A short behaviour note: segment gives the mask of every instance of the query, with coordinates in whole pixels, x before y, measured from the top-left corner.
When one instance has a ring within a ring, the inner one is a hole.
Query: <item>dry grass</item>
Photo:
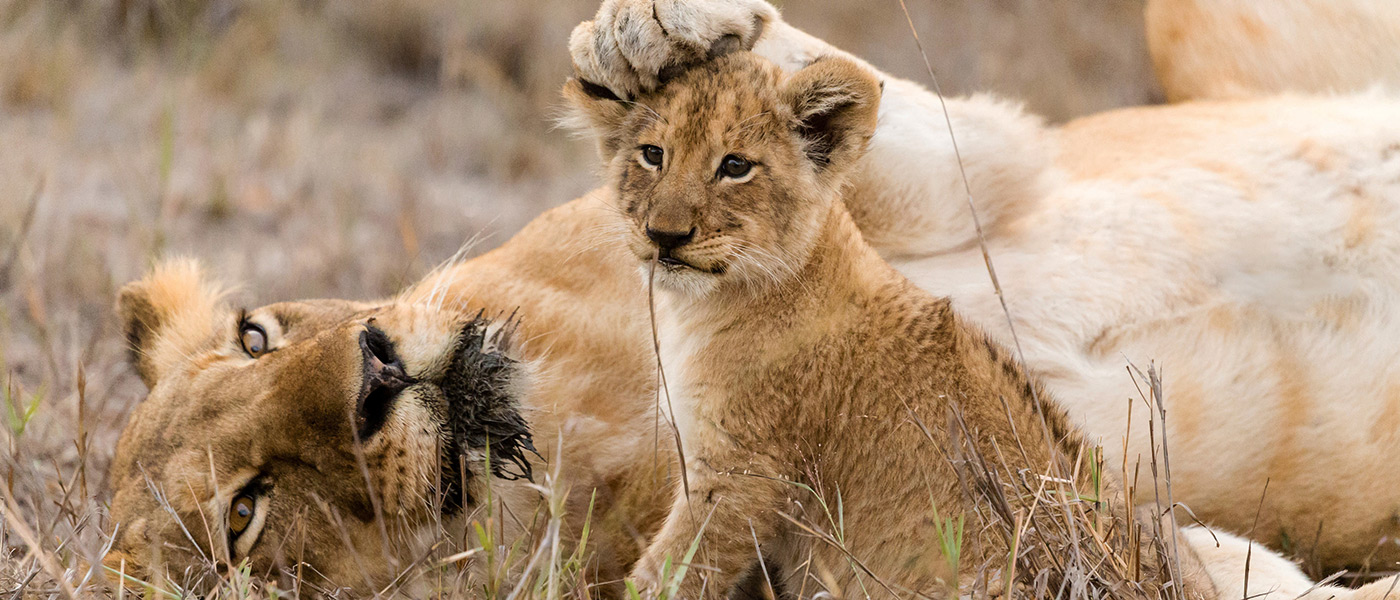
[[[128,368],[110,316],[114,292],[161,254],[196,255],[229,280],[245,283],[239,296],[249,304],[298,297],[376,298],[397,290],[482,231],[485,249],[503,240],[541,210],[574,197],[595,184],[589,148],[550,128],[559,86],[570,69],[564,43],[571,28],[597,8],[591,1],[358,0],[0,0],[0,306],[0,399],[5,420],[0,468],[0,595],[22,587],[27,597],[64,597],[85,578],[80,566],[104,550],[106,473],[117,434],[144,389]],[[1021,99],[1053,120],[1156,98],[1143,45],[1139,2],[1009,0],[997,2],[913,2],[910,8],[948,93],[991,89]],[[922,80],[923,68],[898,7],[830,0],[785,6],[789,20],[900,75]],[[546,537],[531,548],[494,548],[497,578],[466,587],[454,565],[416,564],[415,579],[437,581],[453,592],[510,591],[503,574],[531,563],[537,576],[521,594],[554,597],[578,592],[577,559]],[[217,597],[258,595],[249,576],[235,572],[224,578]]]

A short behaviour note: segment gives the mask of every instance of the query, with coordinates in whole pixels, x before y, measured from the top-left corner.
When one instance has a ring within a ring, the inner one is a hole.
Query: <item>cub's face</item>
[[[846,168],[860,154],[874,129],[880,87],[874,76],[853,62],[837,58],[823,59],[789,77],[759,56],[742,51],[696,66],[664,85],[658,92],[624,103],[599,86],[575,79],[564,89],[579,119],[598,136],[618,206],[628,224],[628,245],[642,262],[656,260],[657,283],[698,296],[726,286],[752,287],[775,283],[793,275],[805,263],[823,219],[838,196]]]
[[[192,264],[176,262],[123,289],[119,303],[137,369],[151,390],[121,435],[112,469],[114,545],[104,564],[141,578],[160,573],[189,586],[247,559],[255,574],[276,576],[282,568],[320,584],[378,590],[396,575],[416,536],[469,504],[482,484],[488,447],[493,471],[504,478],[529,475],[522,452],[531,449],[528,431],[513,399],[520,366],[502,353],[509,332],[469,315],[402,303],[369,304],[330,300],[282,303],[245,311],[231,309],[202,280]]]

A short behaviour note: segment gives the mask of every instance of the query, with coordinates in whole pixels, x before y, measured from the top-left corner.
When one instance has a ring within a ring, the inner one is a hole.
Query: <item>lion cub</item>
[[[656,93],[624,102],[602,88],[576,79],[565,90],[582,124],[597,134],[619,210],[628,224],[628,244],[645,270],[653,259],[665,377],[683,447],[687,479],[666,520],[632,573],[653,594],[673,582],[659,580],[666,561],[679,562],[701,532],[700,551],[679,589],[680,598],[716,597],[727,593],[761,557],[774,584],[812,588],[804,572],[828,574],[822,581],[856,595],[946,594],[959,575],[969,582],[984,565],[1005,566],[1008,547],[997,543],[962,483],[953,459],[965,452],[949,424],[954,407],[966,422],[970,446],[1003,468],[1002,478],[1035,477],[1063,458],[1080,456],[1080,438],[1057,407],[1047,404],[1043,423],[1032,398],[1034,385],[1005,354],[954,313],[947,298],[931,297],[893,270],[863,241],[840,199],[848,165],[855,164],[875,129],[881,84],[869,71],[846,59],[824,58],[789,76],[756,55],[736,52],[683,73]],[[965,515],[968,537],[957,562],[941,555],[939,529],[952,524],[935,516]]]

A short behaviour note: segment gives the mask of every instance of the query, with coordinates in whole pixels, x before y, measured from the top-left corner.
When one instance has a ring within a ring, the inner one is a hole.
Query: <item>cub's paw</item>
[[[585,81],[605,87],[620,98],[627,99],[655,90],[671,75],[711,58],[733,51],[751,49],[768,25],[778,19],[777,11],[764,0],[605,0],[594,20],[581,23],[571,34],[570,50],[577,75]]]
[[[638,593],[638,597],[646,600],[650,600],[658,598],[662,591],[662,585],[660,580],[658,579],[659,573],[649,569],[645,571],[641,570],[639,564],[628,578],[628,582]]]

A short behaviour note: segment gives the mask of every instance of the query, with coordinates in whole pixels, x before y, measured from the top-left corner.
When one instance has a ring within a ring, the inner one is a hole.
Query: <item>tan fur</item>
[[[644,318],[645,296],[608,195],[597,192],[543,214],[499,249],[431,275],[402,295],[396,303],[442,312],[444,322],[459,323],[463,313],[522,311],[521,355],[531,358],[533,378],[521,395],[543,456],[562,456],[560,487],[570,490],[566,539],[575,540],[591,494],[597,492],[592,535],[597,581],[612,583],[626,574],[671,504],[673,444],[665,429],[653,430],[654,359]],[[245,449],[252,446],[284,443],[318,434],[318,423],[276,407],[299,404],[290,388],[268,387],[266,378],[232,390],[204,379],[203,369],[222,369],[236,351],[230,347],[233,310],[199,291],[215,289],[203,277],[169,279],[153,275],[126,290],[153,284],[181,287],[187,293],[173,294],[199,310],[215,307],[213,326],[182,325],[182,337],[222,347],[166,371],[124,430],[110,477],[117,542],[106,564],[144,578],[162,567],[175,574],[200,563],[181,527],[182,522],[211,555],[205,520],[215,518],[233,491],[261,462]],[[322,480],[289,473],[277,483],[285,492],[269,511],[268,532],[289,515],[309,519],[293,533],[303,549],[304,578],[367,590],[380,588],[388,579],[414,555],[393,553],[385,559],[379,534],[349,517],[330,524],[327,509],[345,516],[363,488],[354,477],[323,506],[304,495]],[[306,346],[343,345],[331,332],[376,304],[318,300],[274,305],[250,311],[254,318],[274,325],[277,314],[291,322],[289,337],[310,338]],[[534,514],[542,498],[523,484],[494,481],[498,507],[519,515]],[[277,537],[266,532],[252,549],[255,573],[268,573],[276,563],[268,554],[278,546]],[[1242,555],[1211,555],[1211,574],[1244,572]],[[327,457],[330,468],[344,470],[353,458],[298,445],[293,455]],[[218,498],[209,498],[208,460],[219,462]],[[151,488],[163,490],[180,521],[158,505]],[[260,397],[260,402],[213,421],[208,416]],[[1251,582],[1270,587],[1268,572],[1253,572]],[[526,533],[507,520],[511,539]],[[1273,554],[1256,545],[1253,561]],[[338,532],[348,525],[351,550]],[[170,313],[181,313],[181,303],[162,306]],[[187,491],[197,484],[205,494],[196,498]]]
[[[596,194],[543,214],[511,241],[476,259],[435,272],[396,298],[366,303],[318,300],[274,304],[249,311],[250,319],[266,327],[275,351],[258,360],[249,359],[237,346],[236,312],[188,260],[166,264],[122,290],[118,310],[135,334],[133,360],[152,390],[123,431],[111,472],[116,542],[106,564],[139,576],[192,569],[196,582],[215,561],[251,559],[255,573],[274,576],[300,559],[313,568],[300,575],[319,584],[377,590],[388,584],[418,551],[413,539],[436,521],[431,512],[437,449],[414,432],[435,431],[442,425],[420,407],[434,398],[432,389],[407,389],[382,434],[366,441],[362,451],[388,531],[379,531],[346,423],[361,377],[361,353],[355,337],[371,317],[393,340],[412,373],[437,368],[462,323],[480,311],[499,319],[517,311],[523,316],[512,352],[524,361],[520,395],[542,457],[563,456],[562,464],[536,464],[536,478],[551,468],[563,474],[556,491],[569,494],[565,539],[576,540],[592,499],[591,578],[616,586],[665,512],[674,444],[663,430],[653,436],[651,354],[644,343],[640,286],[619,259],[621,251],[608,233],[612,212]],[[257,473],[267,478],[273,490],[262,532],[248,550],[231,552],[221,525],[233,494]],[[494,515],[517,514],[494,525],[507,531],[506,544],[537,529],[541,496],[534,488],[497,479],[493,482]],[[486,477],[473,479],[474,497],[483,498]],[[171,507],[161,507],[158,490]]]
[[[148,398],[137,408],[119,442],[110,474],[116,541],[108,565],[142,577],[158,567],[179,573],[192,566],[191,581],[198,582],[205,573],[199,566],[250,558],[261,571],[287,561],[282,539],[303,539],[304,559],[333,580],[361,583],[383,578],[391,565],[381,557],[392,554],[402,526],[428,518],[425,491],[435,482],[437,442],[408,401],[360,451],[372,475],[373,500],[358,465],[344,456],[353,454],[349,423],[361,380],[362,359],[357,337],[368,319],[396,332],[407,343],[448,348],[460,318],[412,307],[379,308],[339,301],[276,304],[251,312],[248,319],[266,327],[274,350],[255,360],[239,346],[237,314],[212,293],[191,263],[172,263],[122,290],[119,311],[127,318],[138,366],[152,388]],[[266,479],[272,492],[265,496],[260,542],[250,548],[226,535],[229,502],[258,476]],[[411,370],[426,377],[441,367],[435,354],[404,356]],[[353,561],[331,560],[348,541],[356,547]],[[384,538],[374,522],[376,513],[386,517],[391,539]],[[404,395],[421,399],[434,393],[419,385]]]
[[[1290,0],[1273,2],[1256,0],[1149,0],[1146,9],[1148,43],[1157,74],[1169,100],[1224,99],[1261,96],[1283,92],[1357,92],[1379,85],[1400,91],[1400,4],[1390,0]]]
[[[601,190],[542,214],[499,248],[429,276],[402,295],[405,300],[461,310],[521,314],[520,355],[533,364],[531,384],[521,395],[542,457],[563,459],[556,467],[563,479],[555,487],[569,495],[566,536],[576,540],[593,493],[597,494],[592,523],[595,580],[619,593],[621,580],[664,515],[674,458],[674,442],[667,430],[655,427],[655,358],[650,349],[642,285],[621,259],[625,255],[610,199]],[[539,494],[520,486],[498,483],[506,510],[530,515],[538,509]]]
[[[1042,389],[1046,439],[1030,381],[1006,354],[955,315],[948,300],[924,293],[892,269],[865,243],[839,198],[841,187],[874,130],[880,84],[860,65],[838,58],[822,60],[788,77],[755,54],[719,57],[629,104],[590,97],[575,83],[568,94],[616,150],[607,170],[632,233],[633,265],[650,259],[656,251],[646,231],[661,228],[702,232],[668,255],[679,261],[657,267],[664,360],[689,480],[633,574],[651,592],[660,591],[662,566],[683,557],[699,535],[703,567],[680,585],[681,598],[722,597],[762,551],[792,586],[800,585],[803,558],[834,570],[839,595],[858,594],[858,571],[846,566],[843,552],[851,552],[882,584],[924,595],[942,596],[953,577],[939,557],[934,507],[948,515],[967,515],[969,531],[984,532],[988,524],[972,509],[950,457],[959,451],[948,429],[923,430],[915,423],[944,422],[951,409],[963,414],[983,456],[1013,447],[1006,473],[1036,472],[1082,451],[1082,440]],[[839,496],[844,516],[843,551],[816,541],[782,515],[826,529],[819,505],[834,506]],[[1009,549],[991,541],[967,544],[959,568],[965,581]],[[739,155],[755,163],[750,177],[727,178],[715,170],[726,155]],[[671,158],[653,168],[636,159],[639,144],[659,145]],[[1212,597],[1209,582],[1190,589],[1188,597]],[[867,582],[865,590],[880,598],[896,594]],[[1122,508],[1106,501],[1106,516]]]
[[[264,463],[262,448],[281,448],[294,457],[324,456],[339,485],[319,489],[316,477],[287,476],[266,528],[274,532],[297,520],[307,524],[303,560],[339,584],[375,591],[417,555],[402,554],[397,532],[387,553],[378,528],[341,517],[363,502],[363,476],[345,445],[295,393],[302,384],[341,390],[313,395],[339,416],[358,376],[346,334],[370,309],[386,310],[391,337],[413,340],[424,363],[441,352],[441,332],[482,308],[490,315],[523,314],[518,352],[530,365],[519,395],[543,456],[559,462],[536,461],[536,475],[557,466],[569,498],[566,538],[575,539],[591,493],[597,490],[593,535],[597,581],[615,581],[626,574],[669,508],[673,446],[664,426],[655,429],[655,372],[643,289],[612,193],[602,190],[543,214],[503,247],[430,276],[399,298],[374,303],[299,302],[256,309],[253,315],[297,317],[289,335],[304,341],[290,367],[227,386],[219,378],[237,362],[231,310],[203,279],[154,275],[124,294],[121,311],[141,331],[167,331],[138,339],[137,369],[153,388],[124,431],[111,477],[117,545],[111,559],[137,567],[191,565],[195,546],[214,556],[221,536],[211,534],[231,492]],[[1226,240],[1275,228],[1225,226],[1260,213],[1259,204],[1235,203],[1236,197],[1306,202],[1329,194],[1263,175],[1292,172],[1251,162],[1250,139],[1296,148],[1289,156],[1328,177],[1370,185],[1388,172],[1357,170],[1370,146],[1317,124],[1325,121],[1350,130],[1380,131],[1389,106],[1377,99],[1300,99],[1171,107],[1096,116],[1056,133],[1001,102],[976,99],[948,101],[974,192],[1010,297],[1033,368],[1084,406],[1110,450],[1126,427],[1092,412],[1097,396],[1130,397],[1132,387],[1078,388],[1076,353],[1082,345],[1123,383],[1121,356],[1168,350],[1173,373],[1197,375],[1205,365],[1221,372],[1215,380],[1169,380],[1174,471],[1178,495],[1199,513],[1243,531],[1251,527],[1263,471],[1226,469],[1250,479],[1211,477],[1233,455],[1216,447],[1274,448],[1268,411],[1284,404],[1274,388],[1307,392],[1274,371],[1286,368],[1289,334],[1270,329],[1268,307],[1240,304],[1162,307],[1132,298],[1177,297],[1151,288],[1158,283],[1204,303],[1212,287],[1151,263],[1156,248],[1201,262]],[[952,294],[959,310],[976,309],[976,322],[1008,341],[980,261],[937,102],[915,84],[886,76],[880,127],[846,201],[870,242],[907,272],[923,272],[918,284]],[[1390,528],[1390,446],[1346,443],[1308,458],[1292,492],[1275,494],[1289,482],[1273,479],[1259,532],[1274,539],[1285,526],[1312,532],[1323,514],[1329,565],[1358,562]],[[677,36],[636,38],[664,64],[673,53],[731,35],[794,71],[819,56],[845,54],[787,25],[762,0],[663,1],[654,12]],[[1072,279],[1070,292],[1035,287],[1046,280],[1025,267],[1053,257],[1098,265],[1093,238],[1073,226],[1100,221],[1095,212],[1071,213],[1097,185],[1107,189],[1103,211],[1119,223],[1147,227],[1115,242],[1104,270],[1132,281],[1127,289],[1079,289],[1101,279]],[[1332,333],[1370,330],[1380,309],[1339,297],[1308,304]],[[1348,215],[1348,237],[1377,252],[1389,226],[1359,201]],[[496,481],[494,498],[514,515],[536,515],[541,495],[525,483]],[[1086,336],[1061,335],[1053,326],[1066,316],[1109,315]],[[265,535],[250,549],[258,572],[266,572],[280,548]],[[650,1],[608,0],[604,11],[653,14]],[[1396,443],[1383,418],[1357,429],[1364,438]],[[523,516],[503,523],[509,540],[539,525]],[[338,357],[327,370],[304,369],[315,352]],[[1226,554],[1211,572],[1243,572],[1236,555]],[[1262,252],[1291,246],[1252,236],[1245,246]],[[1259,406],[1266,414],[1220,418],[1218,410]],[[1257,372],[1270,378],[1244,378],[1241,389],[1220,386],[1234,374]],[[1118,314],[1116,298],[1136,316],[1168,315],[1144,324]],[[1386,397],[1358,382],[1353,398]],[[1210,345],[1236,349],[1225,357],[1199,352]],[[1341,460],[1358,453],[1366,458],[1360,471]],[[1279,431],[1280,440],[1307,441],[1302,432]],[[404,414],[404,422],[424,426],[422,413]],[[1149,215],[1157,206],[1171,218],[1159,224]],[[415,495],[383,490],[392,503]],[[1262,454],[1265,461],[1295,451],[1286,448]],[[155,489],[169,499],[170,511],[157,504]],[[1204,413],[1186,416],[1194,396]],[[602,69],[579,50],[575,61]],[[1244,429],[1212,426],[1221,421],[1246,425]],[[1366,264],[1347,254],[1338,264]],[[1237,361],[1258,356],[1259,369]],[[1125,205],[1131,220],[1109,211]],[[1267,127],[1250,135],[1252,119]],[[1081,296],[1107,303],[1084,306]],[[447,523],[454,536],[463,523]]]
[[[1400,102],[1384,93],[1325,96],[1292,95],[1126,109],[1082,118],[1061,128],[1048,127],[1007,103],[982,96],[940,99],[928,89],[866,66],[884,83],[878,127],[845,200],[864,237],[897,269],[925,290],[952,298],[960,313],[1005,345],[1013,341],[1003,303],[1008,307],[1027,363],[1115,464],[1148,459],[1156,451],[1139,404],[1124,401],[1140,396],[1124,363],[1164,366],[1176,496],[1207,522],[1254,533],[1273,548],[1293,547],[1332,569],[1393,564],[1400,557],[1395,516],[1400,474],[1391,464],[1398,437],[1356,425],[1358,415],[1370,425],[1386,420],[1396,348],[1392,318],[1400,280],[1395,277],[1400,189]],[[745,40],[761,27],[754,50],[792,72],[818,57],[850,55],[785,23],[760,1],[711,0],[716,19],[698,11],[689,15]],[[574,43],[575,65],[583,78],[602,86],[635,79],[627,62],[604,64]],[[653,53],[685,44],[619,18],[590,26],[593,30],[643,38]],[[992,287],[968,204],[975,205],[1001,285],[1000,293]],[[1353,42],[1336,33],[1285,49],[1303,56]],[[598,18],[644,9],[663,0],[607,0]],[[751,10],[753,25],[725,30],[738,6]],[[1314,2],[1259,3],[1239,10],[1276,11]],[[1259,496],[1268,479],[1269,496],[1254,528]],[[616,46],[625,59],[634,44]]]

